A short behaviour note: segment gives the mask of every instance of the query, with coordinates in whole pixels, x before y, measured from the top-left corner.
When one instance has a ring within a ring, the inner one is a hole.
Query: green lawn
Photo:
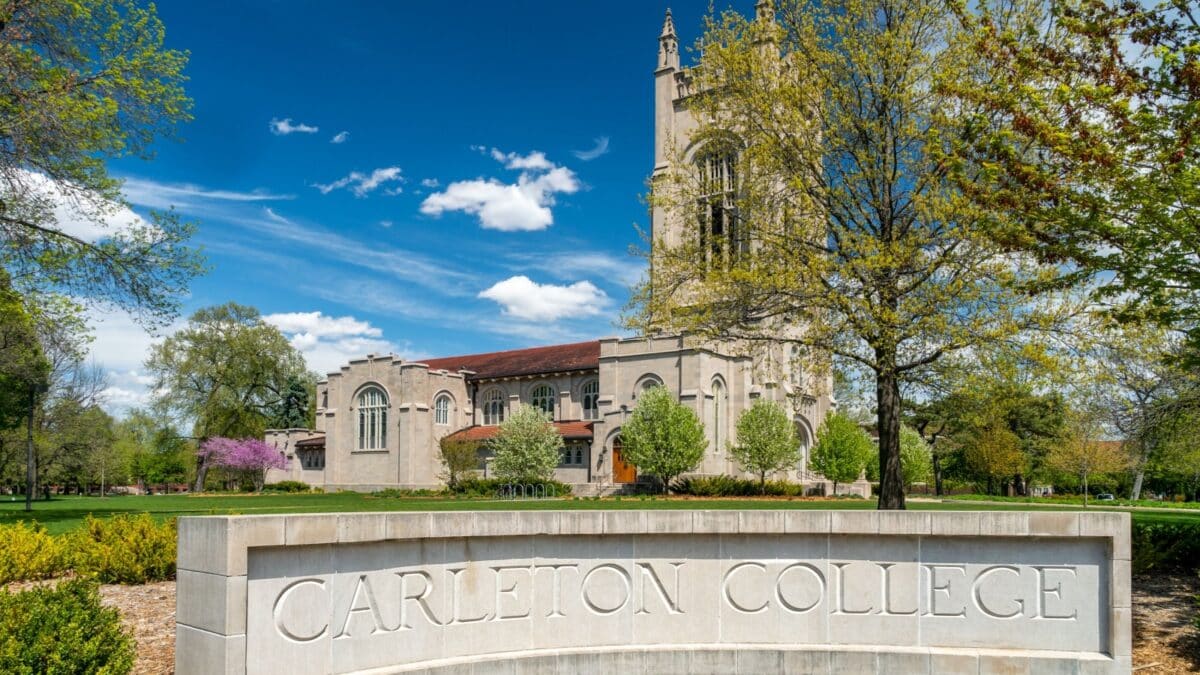
[[[874,509],[874,501],[862,500],[708,499],[653,498],[557,499],[517,502],[480,499],[381,498],[355,493],[329,494],[199,495],[99,497],[60,497],[48,502],[35,502],[33,514],[25,513],[19,495],[12,501],[0,501],[0,524],[35,520],[44,524],[51,533],[61,533],[77,527],[88,513],[100,517],[132,512],[148,512],[160,518],[192,515],[388,511],[621,509]],[[910,508],[916,510],[1021,510],[1029,508],[1026,504],[992,504],[912,502]],[[1148,511],[1134,511],[1134,519],[1150,521],[1200,520],[1200,513]],[[1071,505],[1056,506],[1060,510],[1083,510]]]

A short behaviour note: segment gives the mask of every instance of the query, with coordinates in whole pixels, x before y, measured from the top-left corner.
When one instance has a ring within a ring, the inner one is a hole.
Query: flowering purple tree
[[[201,444],[198,454],[206,464],[244,473],[252,478],[256,491],[262,491],[266,471],[271,468],[284,469],[288,468],[288,462],[282,453],[263,441],[256,439],[235,439],[220,437],[214,437]]]

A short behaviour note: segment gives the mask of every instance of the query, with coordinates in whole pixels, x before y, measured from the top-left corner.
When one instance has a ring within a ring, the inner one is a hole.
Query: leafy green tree
[[[1025,470],[1025,457],[1021,450],[1020,439],[1008,426],[1007,422],[996,415],[972,431],[969,437],[964,440],[964,456],[967,469],[986,482],[986,494],[994,494],[996,483]]]
[[[274,412],[278,410],[294,378],[303,378],[306,372],[303,358],[278,329],[264,321],[256,309],[234,303],[198,310],[184,327],[153,348],[146,362],[146,369],[154,378],[154,407],[164,415],[192,421],[195,437],[202,442],[211,437],[261,438]],[[201,458],[197,465],[195,491],[203,491],[207,467]]]
[[[546,413],[535,407],[521,404],[516,406],[511,415],[501,423],[498,433],[490,442],[494,455],[494,466],[497,477],[514,482],[538,482],[553,479],[555,469],[559,464],[564,443],[562,438]]]
[[[46,386],[50,367],[43,355],[34,323],[26,310],[21,297],[9,286],[7,275],[0,271],[0,429],[12,429],[29,416],[31,408],[31,397],[38,388]]]
[[[997,212],[963,199],[961,184],[990,168],[980,163],[946,161],[947,148],[970,142],[977,134],[972,121],[987,105],[964,107],[941,93],[945,82],[974,77],[981,56],[967,47],[960,18],[941,0],[851,0],[836,3],[782,0],[762,3],[753,21],[732,11],[711,20],[699,47],[699,66],[688,72],[689,106],[697,122],[689,148],[671,155],[653,177],[651,202],[681,223],[697,223],[681,236],[653,232],[651,273],[634,298],[635,312],[628,323],[647,330],[691,332],[740,344],[784,334],[811,351],[858,367],[872,377],[881,454],[879,509],[904,508],[904,488],[900,457],[901,389],[941,358],[1054,325],[1070,308],[1043,293],[1063,275],[1058,267],[1011,255],[989,237]],[[720,201],[714,202],[712,171],[685,154],[698,145],[697,157],[732,157],[736,187],[719,186]],[[714,213],[728,221],[718,230],[708,225]]]
[[[154,140],[170,135],[176,123],[188,120],[191,103],[182,87],[187,54],[163,48],[164,28],[153,7],[134,0],[10,0],[0,3],[0,146],[5,149],[0,155],[0,261],[22,291],[61,292],[71,297],[118,305],[153,323],[173,316],[190,279],[202,270],[198,253],[184,245],[194,229],[171,214],[155,214],[149,222],[132,218],[120,193],[120,182],[108,175],[106,160],[130,155],[149,158]],[[69,229],[58,218],[64,212],[87,227]]]
[[[929,481],[933,474],[932,466],[933,458],[930,446],[918,431],[904,424],[901,428],[901,466],[906,490],[910,490],[912,485],[919,482],[923,483]],[[878,462],[868,461],[866,469],[868,479],[874,481],[878,480]]]
[[[315,408],[312,404],[315,397],[316,377],[306,372],[303,376],[293,375],[289,377],[285,391],[270,422],[271,428],[286,429],[298,428],[309,429],[314,426],[314,416]]]
[[[836,496],[839,483],[850,482],[858,479],[863,472],[876,447],[872,440],[855,421],[842,413],[838,412],[827,417],[818,430],[816,443],[811,452],[810,459],[812,468],[834,483],[834,493]]]
[[[759,399],[739,417],[736,427],[737,443],[729,447],[730,454],[744,470],[752,472],[759,476],[761,490],[765,494],[765,483],[767,474],[795,467],[799,459],[799,446],[794,425],[787,413],[778,403]]]
[[[945,80],[945,91],[957,101],[947,109],[973,111],[974,142],[953,147],[953,160],[987,165],[993,169],[961,182],[964,197],[1006,216],[995,223],[994,238],[1006,247],[1032,253],[1047,261],[1075,268],[1081,276],[1103,275],[1095,294],[1123,320],[1147,318],[1190,334],[1192,360],[1200,357],[1200,137],[1195,133],[1200,117],[1197,101],[1197,46],[1200,42],[1200,20],[1191,1],[1173,0],[1030,3],[996,0],[991,2],[954,5],[965,28],[964,47],[981,56],[976,77]]]
[[[697,467],[702,459],[708,444],[702,424],[692,410],[678,402],[666,387],[656,386],[645,390],[639,394],[636,405],[621,430],[622,454],[624,460],[635,466],[640,473],[658,479],[664,492],[674,478]]]
[[[463,477],[477,470],[479,463],[479,443],[468,439],[447,436],[439,439],[439,458],[443,468],[442,476],[451,490],[454,491]]]

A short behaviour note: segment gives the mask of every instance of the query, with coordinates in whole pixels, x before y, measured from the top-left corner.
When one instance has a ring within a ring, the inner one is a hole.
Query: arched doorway
[[[635,483],[637,479],[636,467],[624,460],[622,452],[622,443],[621,439],[618,435],[612,442],[613,483],[624,484]]]

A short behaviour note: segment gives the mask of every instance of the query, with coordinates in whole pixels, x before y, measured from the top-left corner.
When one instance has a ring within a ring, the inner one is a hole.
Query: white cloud
[[[350,135],[348,131],[341,131],[335,135],[331,138],[330,143],[335,144],[341,144],[347,141]]]
[[[591,150],[573,152],[574,156],[583,161],[591,161],[600,157],[608,153],[610,140],[608,137],[604,136],[594,139],[594,146]]]
[[[352,359],[360,358],[368,354],[404,354],[392,341],[383,338],[381,330],[367,322],[350,316],[334,317],[328,316],[319,311],[307,312],[277,313],[264,316],[264,320],[280,329],[289,339],[292,346],[303,354],[309,368],[321,373],[333,372]]]
[[[328,194],[335,190],[349,187],[356,197],[362,198],[385,183],[394,182],[403,182],[402,172],[399,167],[394,166],[376,169],[369,174],[355,171],[340,179],[328,184],[313,184],[323,194]],[[391,189],[385,190],[385,194],[392,195],[401,193],[399,186]]]
[[[426,178],[421,181],[420,184],[423,187],[431,189],[435,188],[440,187],[440,183],[437,179],[433,178]]]
[[[289,135],[295,133],[313,134],[319,132],[319,127],[309,125],[302,123],[293,123],[291,118],[282,119],[274,118],[268,123],[272,134],[277,135]]]
[[[394,225],[393,221],[389,220],[381,220],[379,223],[380,226],[386,229],[390,229]]]
[[[439,216],[448,211],[459,211],[478,216],[483,228],[505,231],[535,231],[545,229],[554,223],[551,208],[555,203],[555,194],[571,194],[580,190],[580,184],[575,174],[568,168],[557,166],[547,160],[543,153],[535,151],[526,156],[502,152],[494,148],[489,152],[493,158],[503,163],[507,169],[522,170],[516,184],[508,184],[495,179],[478,179],[453,182],[443,191],[429,195],[422,203],[420,209],[425,215]]]
[[[23,192],[19,198],[49,210],[56,229],[66,235],[90,242],[95,242],[130,229],[145,227],[149,224],[125,205],[102,199],[94,194],[60,184],[40,173],[18,169],[19,178],[7,187]]]
[[[490,153],[493,159],[504,164],[506,169],[518,170],[548,171],[556,166],[546,158],[545,154],[539,151],[534,151],[525,157],[513,152],[505,153],[495,148],[491,148]]]
[[[90,355],[93,362],[104,371],[109,383],[102,395],[102,406],[111,413],[118,416],[122,415],[131,408],[144,406],[149,403],[153,378],[144,371],[144,363],[152,346],[159,343],[163,338],[179,329],[184,324],[180,320],[153,335],[124,312],[93,309],[88,312],[86,318],[93,335],[93,340],[90,345]]]
[[[513,317],[530,321],[555,321],[565,318],[575,318],[598,315],[608,305],[609,297],[589,281],[582,281],[566,286],[537,283],[520,274],[498,283],[478,294],[480,298],[492,300],[501,305],[505,314]]]

